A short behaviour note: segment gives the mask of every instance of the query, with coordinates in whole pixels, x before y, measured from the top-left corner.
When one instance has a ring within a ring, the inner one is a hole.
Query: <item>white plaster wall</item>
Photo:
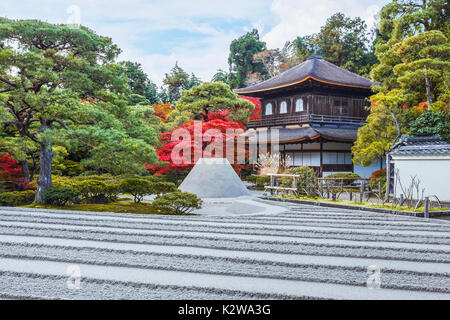
[[[450,155],[433,155],[415,156],[407,155],[403,156],[397,155],[393,157],[395,165],[395,170],[399,170],[400,181],[401,181],[405,190],[410,184],[411,180],[411,176],[416,176],[421,182],[420,189],[425,188],[425,196],[430,196],[435,195],[442,201],[450,201]],[[401,191],[397,182],[396,196],[400,195]]]

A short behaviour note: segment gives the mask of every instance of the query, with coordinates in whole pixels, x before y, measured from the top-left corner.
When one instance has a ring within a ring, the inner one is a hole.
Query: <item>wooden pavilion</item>
[[[279,132],[280,153],[284,156],[289,156],[292,166],[299,166],[304,165],[312,167],[322,176],[338,172],[355,172],[355,167],[352,162],[351,146],[357,138],[357,130],[364,123],[367,116],[372,83],[369,79],[365,78],[326,61],[320,55],[313,55],[306,61],[271,79],[249,87],[233,90],[239,95],[261,98],[261,119],[249,121],[247,130],[263,137],[271,136],[270,131],[276,128]]]

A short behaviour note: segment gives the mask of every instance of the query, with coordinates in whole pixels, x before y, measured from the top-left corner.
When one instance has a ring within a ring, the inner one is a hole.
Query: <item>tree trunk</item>
[[[43,195],[45,190],[49,189],[52,185],[52,180],[51,176],[52,172],[52,160],[53,156],[52,145],[49,140],[45,140],[41,145],[40,154],[40,169],[35,200],[35,204],[43,204],[45,203]]]
[[[428,69],[429,68],[425,67],[425,74],[426,90],[428,106],[428,111],[432,110],[431,109],[432,100],[431,91],[431,86],[428,75]]]
[[[22,161],[20,161],[20,163],[22,170],[22,175],[25,183],[27,183],[31,181],[30,177],[30,173],[29,169],[28,160],[26,159]]]

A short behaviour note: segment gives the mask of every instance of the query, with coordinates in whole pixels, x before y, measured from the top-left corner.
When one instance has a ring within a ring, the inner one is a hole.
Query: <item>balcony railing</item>
[[[311,123],[322,124],[349,125],[359,125],[365,122],[365,118],[361,117],[343,116],[315,115],[317,114],[306,114],[302,115],[283,115],[273,116],[256,120],[250,120],[248,124],[248,128],[253,128],[273,126],[291,125]]]

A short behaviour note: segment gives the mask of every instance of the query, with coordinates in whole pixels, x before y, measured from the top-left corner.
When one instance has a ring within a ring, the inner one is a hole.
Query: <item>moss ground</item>
[[[159,210],[157,210],[150,204],[143,203],[139,204],[131,203],[123,201],[116,202],[107,204],[74,204],[61,207],[45,205],[30,205],[25,207],[43,209],[67,210],[78,211],[101,212],[129,213],[132,214],[146,214],[169,215],[173,215],[173,214]]]

